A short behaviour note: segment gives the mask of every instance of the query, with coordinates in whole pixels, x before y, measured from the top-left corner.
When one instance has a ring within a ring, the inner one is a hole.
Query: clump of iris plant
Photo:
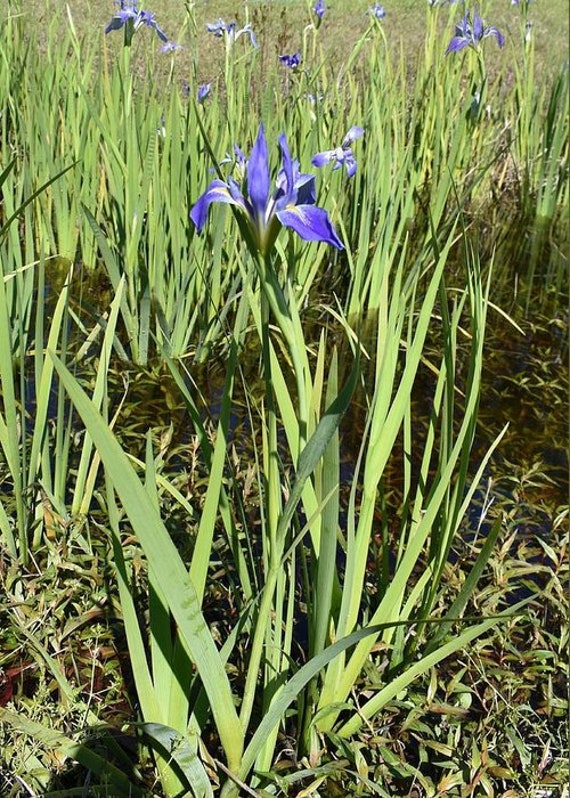
[[[455,34],[451,40],[445,52],[447,54],[460,51],[467,47],[471,47],[477,49],[482,40],[491,36],[495,37],[500,48],[504,46],[504,37],[495,26],[485,26],[483,21],[478,12],[477,8],[474,9],[472,22],[470,11],[467,10],[461,22],[456,25]]]
[[[112,31],[124,28],[125,34],[125,45],[130,46],[133,34],[143,26],[146,26],[154,30],[159,38],[165,45],[170,42],[168,38],[157,22],[154,13],[145,10],[139,9],[137,0],[117,0],[119,8],[105,29],[106,34]]]
[[[237,159],[236,169],[239,182],[230,176],[226,182],[219,179],[213,180],[191,210],[190,217],[199,233],[203,230],[211,204],[218,202],[231,205],[237,208],[244,225],[240,225],[252,250],[266,257],[271,251],[281,227],[290,229],[306,241],[323,242],[340,249],[344,248],[326,211],[316,206],[315,176],[299,172],[299,163],[291,158],[286,136],[282,133],[278,138],[283,163],[277,174],[273,191],[271,185],[268,149],[263,124],[261,125],[249,158],[245,157],[239,148],[235,148]]]
[[[339,169],[344,165],[349,178],[353,176],[357,169],[357,163],[355,159],[350,145],[364,134],[363,128],[358,126],[352,126],[344,138],[340,146],[334,149],[321,152],[316,154],[311,161],[314,166],[322,167],[331,162],[334,163],[333,170]]]
[[[301,62],[301,52],[296,52],[296,53],[289,55],[286,54],[278,56],[279,61],[285,66],[293,70],[298,68]]]

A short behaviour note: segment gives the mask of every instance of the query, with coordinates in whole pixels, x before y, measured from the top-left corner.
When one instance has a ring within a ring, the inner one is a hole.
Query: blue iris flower
[[[160,52],[164,54],[171,53],[175,52],[182,49],[182,45],[172,41],[168,41],[160,47]]]
[[[119,8],[105,29],[106,34],[114,30],[119,30],[125,26],[130,41],[131,35],[144,25],[154,29],[161,41],[166,44],[169,40],[158,24],[154,14],[148,11],[138,9],[138,4],[136,0],[119,0]]]
[[[355,159],[350,145],[364,134],[364,129],[358,126],[352,126],[338,148],[318,153],[311,159],[314,166],[321,167],[331,162],[334,162],[333,170],[340,169],[344,164],[349,178],[353,176],[357,169],[357,163]]]
[[[326,10],[324,0],[317,0],[312,10],[315,13],[319,20],[322,20]]]
[[[374,6],[368,9],[368,13],[373,16],[378,20],[384,19],[386,15],[386,11],[383,5],[377,2]]]
[[[498,45],[502,48],[504,44],[504,37],[495,26],[485,26],[475,7],[473,15],[473,22],[471,22],[470,11],[466,12],[461,22],[456,25],[455,35],[451,40],[444,54],[454,52],[458,52],[469,46],[476,49],[482,40],[488,37],[493,36],[497,39]]]
[[[301,62],[301,52],[297,52],[291,55],[286,55],[286,54],[278,56],[280,62],[290,69],[297,69]]]
[[[264,256],[269,253],[282,226],[291,229],[304,240],[330,244],[339,249],[344,248],[325,210],[316,206],[315,176],[299,172],[299,163],[291,158],[286,136],[282,133],[278,138],[282,156],[282,166],[277,175],[275,187],[272,193],[267,143],[263,125],[260,125],[258,135],[248,160],[237,147],[238,157],[237,170],[242,176],[241,184],[231,177],[225,182],[219,179],[213,180],[191,210],[190,217],[200,234],[206,222],[210,205],[216,202],[234,205],[244,215],[254,247]]]
[[[247,34],[250,38],[251,43],[254,48],[257,48],[257,41],[250,23],[246,24],[242,29],[236,32],[237,23],[234,21],[226,24],[223,19],[219,18],[217,22],[213,23],[206,23],[206,30],[211,33],[217,38],[222,38],[224,35],[229,46],[233,45],[238,38],[243,34]]]
[[[211,83],[205,83],[199,85],[197,91],[197,97],[198,103],[203,103],[209,95],[211,91]]]

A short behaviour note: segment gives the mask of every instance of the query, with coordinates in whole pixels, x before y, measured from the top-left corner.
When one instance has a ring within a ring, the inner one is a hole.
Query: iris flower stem
[[[266,566],[270,569],[279,565],[282,553],[279,549],[277,534],[279,515],[280,484],[277,448],[277,420],[274,391],[272,376],[270,343],[269,331],[270,327],[270,303],[263,289],[261,295],[262,343],[262,352],[265,389],[265,399],[267,438],[265,471],[266,479],[266,508],[269,543],[269,549]]]
[[[299,429],[298,442],[298,455],[307,441],[308,429],[308,411],[307,384],[308,366],[303,331],[297,311],[293,294],[293,288],[289,275],[286,279],[285,292],[279,284],[274,265],[269,255],[265,259],[260,276],[262,283],[262,289],[266,294],[274,319],[284,338],[294,371],[297,391],[298,412],[297,416]]]
[[[124,26],[124,50],[130,51],[130,49],[134,32],[134,26],[132,20],[129,20]]]
[[[472,72],[472,103],[473,112],[471,118],[473,124],[478,124],[482,116],[482,112],[485,107],[487,78],[483,55],[480,49],[475,51],[476,63]]]
[[[286,540],[285,536],[277,534],[280,512],[280,485],[279,462],[277,452],[277,422],[273,381],[271,376],[270,319],[271,314],[284,337],[291,360],[296,380],[299,424],[297,442],[297,457],[307,440],[308,409],[307,390],[307,359],[299,317],[292,305],[294,301],[292,285],[288,279],[285,293],[278,282],[274,265],[269,254],[263,258],[259,255],[254,259],[261,284],[261,320],[262,352],[265,386],[267,423],[267,459],[265,463],[266,491],[266,518],[269,543],[269,549],[266,564],[267,569],[251,651],[240,713],[240,721],[245,732],[250,722],[264,646],[271,634],[271,618]]]
[[[265,469],[266,519],[269,541],[269,548],[265,565],[267,570],[257,617],[240,712],[240,721],[245,734],[250,722],[265,642],[271,633],[271,618],[284,544],[278,540],[277,532],[280,506],[280,491],[279,468],[277,453],[277,424],[273,383],[271,375],[271,356],[269,334],[269,326],[271,301],[262,284],[261,297],[261,323],[262,353],[265,387],[267,438]],[[255,257],[258,272],[261,280],[265,276],[267,263]]]
[[[296,382],[297,394],[297,417],[298,421],[297,458],[308,439],[308,402],[307,389],[309,369],[302,326],[294,302],[293,289],[289,275],[286,279],[285,291],[280,287],[275,266],[270,253],[262,259],[256,259],[261,288],[273,317],[283,336],[292,364]],[[263,343],[269,345],[269,317],[264,327],[264,333],[268,339]],[[270,375],[269,349],[264,365],[266,373]],[[273,403],[274,397],[270,396]]]

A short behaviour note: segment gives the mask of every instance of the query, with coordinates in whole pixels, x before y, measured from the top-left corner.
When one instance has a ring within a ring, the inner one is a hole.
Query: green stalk
[[[264,467],[265,483],[266,527],[264,531],[268,539],[267,571],[256,621],[239,717],[244,735],[249,725],[256,692],[263,649],[271,629],[271,616],[275,591],[280,573],[282,546],[278,536],[280,497],[280,481],[277,434],[277,423],[271,374],[271,357],[269,333],[269,302],[263,289],[260,294],[261,308],[261,326],[263,371],[265,384],[265,397],[266,429],[264,433]]]

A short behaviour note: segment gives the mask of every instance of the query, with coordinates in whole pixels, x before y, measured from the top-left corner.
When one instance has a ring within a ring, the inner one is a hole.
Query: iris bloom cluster
[[[278,139],[283,161],[272,191],[267,142],[263,125],[260,125],[258,135],[248,159],[236,148],[239,183],[231,176],[226,182],[219,179],[213,180],[191,210],[190,217],[200,234],[206,222],[210,205],[216,202],[232,205],[238,209],[245,220],[252,245],[265,257],[271,250],[282,226],[296,232],[303,240],[327,243],[341,250],[343,246],[326,211],[316,206],[315,176],[301,173],[297,161],[291,158],[286,136],[282,133]]]
[[[445,53],[458,52],[469,46],[476,49],[482,40],[491,36],[495,37],[500,48],[504,46],[504,37],[495,26],[485,26],[482,19],[475,7],[472,23],[470,12],[466,12],[461,22],[456,25],[455,34],[448,46]]]
[[[334,163],[333,170],[339,169],[344,165],[349,178],[353,176],[357,169],[357,163],[355,159],[350,145],[364,134],[364,129],[358,126],[353,126],[347,133],[340,146],[335,149],[321,152],[315,155],[312,159],[313,166],[321,167],[331,162]]]
[[[249,36],[253,47],[257,49],[257,41],[250,23],[246,24],[242,29],[236,31],[237,25],[235,21],[227,23],[220,17],[217,22],[205,24],[207,31],[211,33],[217,38],[221,38],[225,36],[228,45],[232,46],[239,37],[245,34]]]
[[[157,22],[154,13],[144,10],[139,10],[137,0],[118,0],[119,8],[105,29],[106,34],[112,31],[125,27],[128,43],[131,40],[133,33],[144,25],[154,30],[159,38],[165,45],[169,43],[168,38]]]

